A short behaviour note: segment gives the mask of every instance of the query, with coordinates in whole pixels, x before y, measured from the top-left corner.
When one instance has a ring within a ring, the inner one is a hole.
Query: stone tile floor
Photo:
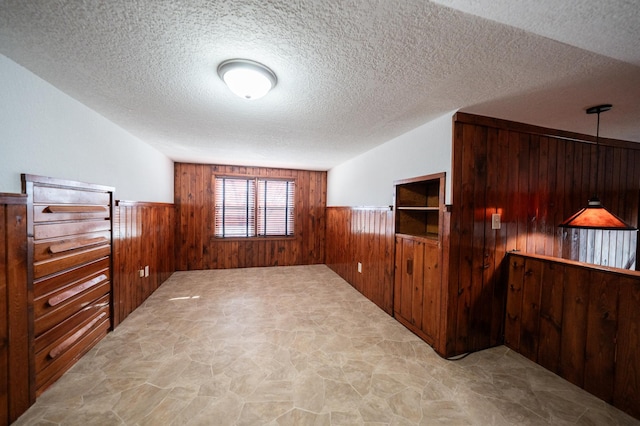
[[[469,355],[458,362],[443,360],[426,344],[360,294],[323,264],[311,266],[180,272],[175,273],[154,294],[37,400],[15,425],[359,425],[639,425],[637,421],[506,348],[498,347]]]

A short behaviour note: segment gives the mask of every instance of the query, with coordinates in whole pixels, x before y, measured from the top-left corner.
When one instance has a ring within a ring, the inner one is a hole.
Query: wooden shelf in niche
[[[396,182],[395,191],[396,219],[396,233],[435,239],[439,238],[440,214],[443,203],[442,183],[444,179],[443,174],[435,174]]]

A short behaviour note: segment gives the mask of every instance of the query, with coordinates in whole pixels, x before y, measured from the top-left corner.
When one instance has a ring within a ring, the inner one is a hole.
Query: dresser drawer
[[[110,261],[110,257],[105,257],[66,271],[39,279],[34,281],[34,298],[37,299],[45,296],[50,293],[60,290],[62,288],[83,280],[87,277],[102,271],[109,271]]]
[[[63,271],[67,269],[82,265],[89,262],[111,255],[111,245],[102,245],[100,246],[92,247],[50,260],[38,262],[34,262],[34,278],[38,279],[51,274]]]
[[[34,185],[33,192],[33,204],[70,204],[99,205],[108,206],[111,202],[111,197],[109,192],[98,192],[76,188],[66,188]]]
[[[102,220],[93,220],[69,222],[47,222],[34,225],[34,239],[37,240],[70,236],[111,230],[111,225],[110,221],[101,219]]]
[[[88,306],[92,305],[97,300],[103,296],[109,294],[110,288],[110,283],[108,275],[108,271],[102,271],[52,293],[40,298],[34,299],[34,313],[35,317],[34,328],[35,335],[38,336]]]
[[[111,243],[111,232],[107,231],[91,233],[68,237],[35,241],[34,246],[34,262],[41,262],[51,260],[69,255],[90,248],[102,245],[107,245]]]
[[[96,304],[86,308],[39,337],[35,339],[35,353],[36,387],[40,393],[61,375],[99,340],[107,334],[110,326],[110,318],[108,297],[104,297]]]
[[[68,221],[110,219],[110,213],[109,206],[87,205],[67,205],[46,204],[42,205],[34,205],[34,223]]]
[[[35,339],[35,350],[36,354],[43,354],[49,347],[49,352],[56,344],[56,342],[60,343],[68,337],[72,335],[97,316],[105,311],[109,317],[109,296],[103,296],[92,304],[86,307],[60,323]],[[44,354],[40,358],[45,359]]]
[[[78,236],[38,241],[34,241],[34,278],[38,279],[44,276],[78,266],[104,256],[108,256],[111,252],[110,243],[111,233],[107,231],[95,233],[83,234]]]

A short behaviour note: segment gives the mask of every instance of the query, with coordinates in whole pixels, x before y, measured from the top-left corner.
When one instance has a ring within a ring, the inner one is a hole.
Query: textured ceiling
[[[0,52],[176,160],[325,170],[447,112],[455,109],[593,135],[595,122],[583,109],[598,103],[612,103],[615,107],[602,118],[600,135],[640,142],[640,11],[636,1],[553,0],[449,0],[361,1],[279,0],[266,1],[80,0],[0,0]],[[217,77],[216,68],[221,61],[236,57],[252,58],[269,66],[278,76],[278,86],[264,98],[247,102],[234,96]]]

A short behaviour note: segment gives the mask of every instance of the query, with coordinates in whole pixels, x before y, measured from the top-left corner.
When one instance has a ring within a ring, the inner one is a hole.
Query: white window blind
[[[215,190],[215,236],[220,237],[249,237],[255,235],[255,186],[251,180],[239,178],[216,177]]]
[[[274,180],[254,178],[224,177],[215,177],[215,237],[228,238],[271,236],[294,236],[294,230],[295,182],[291,180]]]
[[[258,180],[258,235],[263,236],[289,236],[293,235],[294,212],[294,182],[290,181],[274,180]]]

